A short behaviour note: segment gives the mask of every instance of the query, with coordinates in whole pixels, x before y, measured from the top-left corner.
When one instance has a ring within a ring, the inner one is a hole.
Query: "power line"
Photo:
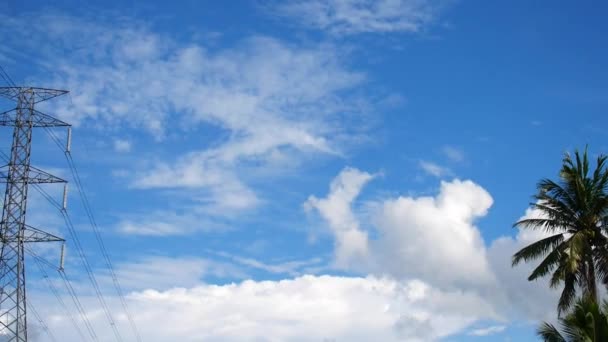
[[[0,96],[17,102],[17,108],[0,114],[0,125],[14,126],[13,143],[10,156],[6,156],[7,160],[8,172],[0,176],[5,177],[7,186],[0,229],[0,236],[3,242],[0,249],[0,286],[4,291],[0,291],[0,306],[7,300],[12,300],[11,313],[3,313],[0,319],[0,334],[9,334],[11,339],[20,342],[27,342],[26,305],[25,296],[24,247],[20,238],[28,228],[32,230],[27,237],[33,241],[65,241],[52,235],[25,225],[25,217],[28,185],[31,185],[54,206],[60,211],[76,248],[78,255],[117,341],[122,342],[122,338],[93,271],[65,205],[66,190],[62,206],[40,187],[38,183],[49,182],[57,183],[66,181],[30,166],[30,157],[33,127],[43,127],[55,143],[62,149],[62,144],[49,127],[70,125],[43,113],[34,110],[34,104],[67,93],[67,91],[28,87],[18,87],[0,65],[0,78],[10,87],[0,87]],[[87,217],[95,234],[96,239],[131,328],[138,342],[142,341],[134,320],[128,309],[127,302],[103,240],[77,169],[69,149],[72,128],[68,128],[68,143],[64,153],[75,183]],[[85,312],[64,272],[61,268],[59,272],[80,311]],[[91,330],[92,339],[97,340],[95,333]]]
[[[47,133],[59,148],[63,150],[81,201],[90,224],[93,230],[107,267],[109,271],[116,291],[119,297],[121,304],[129,322],[131,328],[138,342],[141,342],[142,340],[132,315],[131,314],[117,276],[106,248],[101,235],[100,230],[94,217],[92,209],[84,188],[79,174],[69,149],[64,149],[64,146],[52,130],[46,129]]]
[[[93,341],[99,341],[96,333],[87,316],[83,306],[78,297],[69,279],[63,270],[58,270],[59,275],[63,281],[65,286],[77,309],[86,326]]]
[[[46,282],[47,286],[55,297],[66,314],[71,322],[75,330],[83,341],[87,340],[84,335],[77,322],[63,299],[59,294],[57,290],[43,266],[43,264],[48,262],[34,253],[30,250],[28,250],[39,270],[42,274]],[[72,298],[77,309],[81,319],[84,323],[90,335],[93,340],[97,340],[96,335],[87,317],[85,312],[81,312],[79,305],[76,304],[77,298]],[[50,265],[53,269],[55,269],[54,265]]]
[[[117,340],[122,342],[122,338],[115,323],[110,310],[104,298],[83,248],[72,221],[67,211],[43,189],[37,184],[33,184],[35,189],[48,201],[59,210],[63,217],[82,264],[93,287],[97,298],[100,303]],[[78,299],[77,295],[63,270],[59,270],[60,275],[64,281],[65,285],[81,315],[93,340],[98,342],[98,339],[84,312],[82,305]],[[5,153],[0,150],[0,154],[5,158],[7,157]]]
[[[32,303],[30,302],[27,303],[29,311],[33,313],[35,318],[36,318],[42,329],[47,335],[52,342],[57,342],[57,340],[47,325],[34,307]]]
[[[65,303],[50,279],[42,264],[46,264],[55,270],[55,266],[39,256],[30,248],[26,246],[27,252],[32,256],[35,263],[46,281],[47,285],[69,318],[83,342],[86,340],[82,331]],[[80,302],[68,281],[64,279],[66,283],[66,287],[79,313],[81,319],[84,323],[91,337],[94,341],[98,341],[96,334]],[[53,205],[60,209],[61,208],[60,204],[53,199],[42,187],[37,184],[32,184],[37,191],[48,201]],[[8,163],[9,159],[7,155],[2,151],[0,149],[0,156],[4,161]]]
[[[115,337],[118,341],[123,341],[115,323],[110,310],[104,298],[95,276],[86,256],[79,238],[76,233],[72,220],[65,209],[62,209],[61,212],[68,229],[70,235],[76,247],[77,252],[84,268],[93,287],[97,298],[100,303],[108,321],[114,333]],[[64,271],[59,273],[61,273],[65,275]]]
[[[96,222],[91,209],[89,202],[85,193],[77,170],[74,164],[71,154],[68,151],[67,156],[71,167],[79,193],[88,214],[91,225],[93,226],[96,237],[112,279],[114,286],[119,297],[124,310],[135,336],[137,341],[141,342],[142,340],[139,333],[132,316],[128,308],[126,300],[115,271]]]
[[[0,77],[2,77],[7,84],[11,87],[17,87],[15,83],[13,81],[8,74],[0,64]]]

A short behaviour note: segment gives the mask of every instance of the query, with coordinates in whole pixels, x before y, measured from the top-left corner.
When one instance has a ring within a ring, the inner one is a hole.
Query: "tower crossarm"
[[[45,242],[65,242],[65,239],[62,238],[49,233],[28,225],[25,225],[23,240],[24,243]]]
[[[0,87],[0,97],[2,97],[6,98],[10,100],[17,100],[19,92],[17,88],[15,87]]]
[[[6,165],[0,168],[0,183],[18,182],[30,184],[57,183],[67,183],[67,181],[32,166],[30,166],[26,177],[10,178],[10,165]]]
[[[67,127],[71,124],[66,123],[47,114],[41,112],[34,109],[30,118],[32,127]],[[16,118],[18,114],[18,109],[16,108],[11,110],[0,113],[0,126],[15,126]]]
[[[17,86],[15,87],[0,87],[0,96],[16,102],[18,102],[21,94],[28,93],[31,103],[34,104],[48,100],[68,93],[69,92],[65,90],[51,89],[46,88],[34,87]]]
[[[48,242],[65,242],[65,239],[62,238],[28,225],[25,224],[22,237],[19,237],[23,243]],[[8,240],[4,241],[5,240],[0,240],[2,243],[13,242]]]

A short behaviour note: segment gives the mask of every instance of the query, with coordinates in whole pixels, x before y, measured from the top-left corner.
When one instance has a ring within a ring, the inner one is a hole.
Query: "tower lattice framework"
[[[0,96],[16,103],[16,108],[0,113],[0,126],[13,126],[12,143],[8,163],[0,169],[0,182],[6,183],[0,231],[0,342],[26,342],[28,338],[25,265],[25,243],[63,241],[63,239],[30,226],[26,224],[28,189],[30,184],[53,183],[66,183],[63,179],[54,176],[30,165],[33,127],[46,127],[69,126],[68,124],[36,110],[35,104],[67,93],[67,91],[32,87],[0,87]]]

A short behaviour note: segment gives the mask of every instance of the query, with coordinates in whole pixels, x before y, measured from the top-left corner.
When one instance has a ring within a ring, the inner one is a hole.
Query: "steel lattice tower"
[[[32,134],[34,127],[52,127],[69,125],[48,115],[35,110],[35,104],[67,93],[68,91],[29,87],[0,87],[0,96],[15,102],[16,108],[0,114],[0,126],[13,126],[12,144],[8,164],[0,168],[0,182],[6,183],[0,232],[0,340],[10,342],[27,342],[27,330],[25,272],[25,243],[38,242],[63,241],[63,239],[27,225],[26,216],[28,189],[29,184],[54,183],[66,183],[62,180],[30,165]]]

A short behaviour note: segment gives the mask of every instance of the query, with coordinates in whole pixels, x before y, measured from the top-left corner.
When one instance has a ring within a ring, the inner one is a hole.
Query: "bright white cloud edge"
[[[446,292],[438,291],[419,281],[399,282],[385,278],[326,276],[305,276],[279,281],[255,281],[249,280],[236,284],[220,285],[200,285],[188,288],[175,288],[164,291],[148,290],[129,294],[129,303],[145,341],[155,342],[175,340],[184,341],[309,341],[338,340],[361,341],[379,340],[386,341],[428,341],[458,332],[482,316],[491,315],[491,309],[477,295],[459,291]],[[51,305],[42,305],[42,310],[52,331],[63,341],[79,341],[65,316]],[[102,313],[96,310],[88,313],[102,341],[112,339]],[[122,332],[128,332],[126,317],[120,313],[116,318]],[[95,307],[95,299],[85,296],[82,300],[86,308]],[[118,313],[120,305],[115,298],[109,297],[110,306]],[[49,297],[37,296],[37,303],[49,301]]]

